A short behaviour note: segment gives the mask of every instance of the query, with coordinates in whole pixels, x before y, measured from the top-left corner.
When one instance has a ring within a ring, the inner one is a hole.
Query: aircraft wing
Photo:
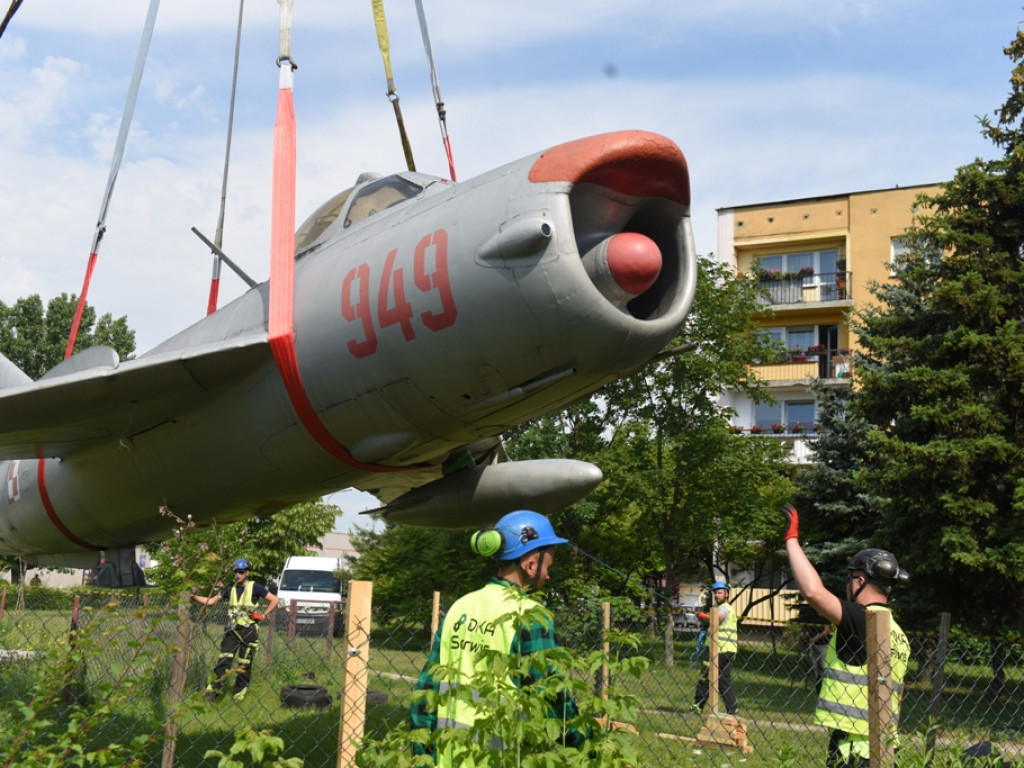
[[[129,432],[134,434],[175,419],[208,398],[273,361],[264,329],[238,338],[176,352],[169,351],[119,364],[113,350],[95,347],[80,354],[88,357],[88,365],[75,367],[77,354],[35,383],[0,390],[0,459],[64,457]],[[102,355],[96,350],[105,350],[110,354]],[[71,369],[65,375],[60,369]]]

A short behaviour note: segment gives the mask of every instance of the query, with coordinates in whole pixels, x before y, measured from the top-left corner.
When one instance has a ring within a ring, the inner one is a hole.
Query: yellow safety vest
[[[228,615],[232,625],[243,626],[248,626],[256,622],[249,616],[257,607],[253,597],[253,590],[254,582],[248,580],[239,596],[235,584],[231,585],[230,589]]]
[[[518,628],[516,620],[498,620],[509,614],[521,614],[539,605],[514,587],[497,584],[488,585],[457,600],[447,613],[442,628],[438,663],[456,671],[449,679],[440,682],[438,693],[442,694],[469,682],[477,674],[489,674],[479,652],[486,649],[506,654],[511,650]],[[478,697],[474,692],[472,701],[442,696],[438,707],[437,728],[469,728],[481,716],[476,705]],[[456,766],[459,761],[452,748],[440,749],[435,761],[437,766]],[[500,734],[492,734],[488,747],[502,749],[504,744]],[[516,684],[507,676],[500,684],[511,690]]]
[[[857,666],[843,663],[837,655],[837,632],[833,632],[827,651],[823,678],[815,713],[815,722],[834,730],[844,731],[856,740],[864,742],[860,746],[866,749],[866,741],[869,735],[868,692],[867,664]],[[909,660],[910,650],[909,642],[904,632],[894,620],[890,619],[891,682],[893,694],[896,698],[893,708],[894,722],[898,723],[899,707],[903,686],[903,681]],[[869,606],[866,610],[890,610],[884,606]]]
[[[725,607],[727,610],[727,617],[719,623],[718,632],[718,649],[719,653],[736,653],[738,649],[738,623],[736,613],[727,601],[719,605],[718,609]]]

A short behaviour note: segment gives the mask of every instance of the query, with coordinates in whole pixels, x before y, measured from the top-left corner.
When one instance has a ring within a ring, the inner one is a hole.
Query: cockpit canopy
[[[303,255],[344,212],[343,228],[348,228],[382,211],[393,207],[404,201],[418,196],[429,186],[441,180],[434,177],[416,173],[403,173],[382,177],[378,174],[364,173],[358,179],[355,186],[339,193],[320,206],[297,230],[295,242],[296,257]]]

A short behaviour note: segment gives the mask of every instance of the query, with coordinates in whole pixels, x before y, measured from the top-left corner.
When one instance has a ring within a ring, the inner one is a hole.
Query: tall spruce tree
[[[1010,95],[994,117],[980,120],[983,134],[1004,153],[995,160],[978,159],[960,169],[937,195],[920,198],[921,212],[905,239],[909,252],[894,264],[894,280],[873,290],[880,303],[859,314],[857,330],[864,350],[857,360],[861,391],[856,407],[877,428],[868,435],[868,456],[862,478],[873,492],[887,499],[874,541],[894,551],[914,577],[914,604],[934,615],[947,610],[967,626],[991,633],[1024,628],[1024,278],[1024,36],[1020,31],[1005,52],[1013,63]]]

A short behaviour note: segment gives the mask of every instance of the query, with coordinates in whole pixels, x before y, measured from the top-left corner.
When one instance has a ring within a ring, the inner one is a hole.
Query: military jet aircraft
[[[507,462],[500,436],[513,426],[566,405],[647,364],[677,333],[692,303],[696,278],[687,165],[680,149],[665,136],[625,130],[561,144],[459,184],[410,171],[388,176],[366,174],[315,212],[297,231],[293,292],[284,310],[272,306],[270,283],[260,285],[134,360],[121,362],[112,348],[92,347],[66,360],[35,383],[6,359],[0,358],[0,472],[7,483],[0,515],[0,551],[40,564],[93,567],[101,554],[124,563],[137,543],[168,537],[172,523],[161,506],[200,525],[274,513],[295,503],[351,487],[372,493],[385,503],[378,513],[398,523],[453,528],[476,527],[520,506],[552,512],[586,495],[601,481],[601,471],[591,464],[563,459]],[[272,312],[287,311],[294,341],[291,356],[271,348]]]

